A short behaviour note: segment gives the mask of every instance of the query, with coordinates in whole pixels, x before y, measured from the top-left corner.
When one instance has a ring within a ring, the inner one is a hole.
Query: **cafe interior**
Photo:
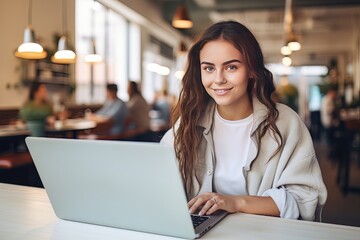
[[[187,51],[200,32],[213,23],[224,20],[233,20],[241,22],[251,30],[259,42],[263,52],[266,65],[273,75],[276,88],[276,100],[287,105],[297,112],[308,128],[313,138],[316,152],[328,192],[328,199],[322,214],[323,222],[360,227],[360,20],[360,0],[313,0],[309,1],[291,0],[241,0],[23,0],[13,0],[0,2],[0,168],[0,182],[43,188],[42,184],[24,141],[32,132],[25,121],[20,120],[19,111],[28,98],[30,86],[35,82],[45,84],[47,91],[47,97],[53,108],[55,120],[44,127],[44,136],[49,137],[117,141],[140,141],[138,137],[142,132],[130,129],[118,135],[109,134],[109,123],[99,123],[87,118],[87,113],[95,113],[106,100],[106,84],[115,83],[118,87],[117,96],[126,103],[129,99],[128,89],[129,81],[137,82],[142,95],[149,105],[150,127],[144,141],[158,142],[171,125],[169,118],[161,118],[163,109],[156,107],[156,102],[160,93],[167,93],[168,112],[175,106],[181,87],[181,81],[186,63]],[[329,142],[320,117],[322,99],[335,85],[337,90],[337,115],[338,124]],[[32,50],[23,50],[31,44],[36,45]]]

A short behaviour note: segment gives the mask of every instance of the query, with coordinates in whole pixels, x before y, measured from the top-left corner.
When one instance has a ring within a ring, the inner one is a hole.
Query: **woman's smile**
[[[215,92],[216,94],[221,96],[225,95],[233,89],[231,88],[225,88],[219,89],[221,88],[217,89],[219,88],[212,88]]]

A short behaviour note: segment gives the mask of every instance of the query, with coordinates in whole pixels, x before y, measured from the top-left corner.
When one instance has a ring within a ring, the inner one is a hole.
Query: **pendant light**
[[[172,26],[176,28],[183,29],[187,29],[192,28],[193,24],[193,23],[190,19],[186,8],[184,4],[183,3],[179,5],[172,19]]]
[[[60,38],[58,44],[58,49],[57,51],[51,59],[53,63],[70,64],[75,62],[76,55],[75,52],[70,49],[67,42],[66,29],[66,21],[67,17],[66,12],[66,0],[63,0],[62,2],[63,12],[62,10],[63,16],[62,15],[63,24],[63,34]]]
[[[286,0],[285,4],[284,25],[285,47],[284,45],[281,49],[281,53],[286,56],[285,57],[295,51],[299,51],[301,49],[301,45],[299,41],[299,37],[295,34],[293,27],[294,29],[294,19],[293,4],[293,0]]]
[[[301,49],[301,45],[299,41],[297,36],[293,33],[291,33],[288,39],[288,41],[287,45],[291,51],[299,51]]]
[[[88,54],[84,56],[84,61],[88,63],[98,63],[102,62],[102,56],[96,53],[96,47],[95,40],[93,37],[90,42],[90,49]]]
[[[95,21],[95,10],[93,9],[97,8],[95,6],[99,3],[94,0],[93,2],[93,6],[91,9],[91,34],[90,45],[89,49],[88,54],[85,55],[84,60],[85,62],[90,63],[99,63],[103,60],[101,55],[97,54],[96,48],[95,35],[94,31]]]
[[[15,56],[24,59],[43,59],[47,57],[47,53],[43,50],[43,47],[39,44],[35,42],[35,34],[33,30],[31,25],[32,15],[32,0],[29,0],[28,13],[28,27],[25,29],[23,43],[20,45],[15,53]]]

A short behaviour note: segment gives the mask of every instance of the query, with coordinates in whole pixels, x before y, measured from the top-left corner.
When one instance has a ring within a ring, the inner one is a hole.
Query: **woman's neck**
[[[217,105],[217,110],[220,115],[223,119],[230,120],[239,120],[243,119],[247,117],[253,113],[253,109],[252,104],[250,101],[250,100],[245,102],[240,105],[232,106],[223,106]]]

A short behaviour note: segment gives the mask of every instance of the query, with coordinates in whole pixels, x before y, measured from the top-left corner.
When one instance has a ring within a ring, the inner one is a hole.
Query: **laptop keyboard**
[[[210,218],[207,216],[191,215],[192,223],[193,221],[193,226],[196,227],[198,226],[204,222],[208,219]]]

